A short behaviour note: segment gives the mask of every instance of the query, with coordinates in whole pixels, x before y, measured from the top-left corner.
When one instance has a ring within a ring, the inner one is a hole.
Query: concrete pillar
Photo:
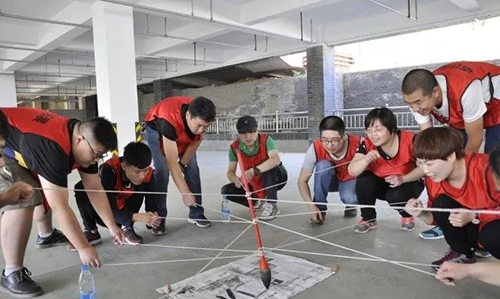
[[[104,117],[117,124],[118,138],[118,150],[122,154],[124,146],[135,139],[135,124],[138,120],[138,107],[134,36],[133,19],[133,9],[126,6],[102,2],[97,2],[92,6],[93,22],[94,49],[95,57],[98,105],[99,115]]]
[[[308,132],[310,142],[319,137],[319,123],[324,116],[332,115],[332,111],[343,108],[343,100],[340,96],[336,95],[336,90],[334,62],[334,48],[326,45],[318,45],[307,48],[307,81],[309,129]]]
[[[15,80],[15,78],[13,72],[12,74],[0,74],[0,107],[17,107],[17,100]]]
[[[97,95],[86,96],[84,102],[85,110],[86,120],[89,120],[94,118],[98,116],[97,96]]]
[[[171,81],[167,79],[162,79],[164,80],[157,80],[153,81],[153,88],[155,104],[159,102],[163,99],[167,97],[171,97],[173,95],[172,90],[172,86]]]

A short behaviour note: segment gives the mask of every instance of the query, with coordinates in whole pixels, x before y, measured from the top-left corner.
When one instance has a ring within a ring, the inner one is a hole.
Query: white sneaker
[[[275,219],[278,214],[280,213],[278,207],[269,203],[265,203],[263,206],[263,211],[260,216],[259,219],[265,221],[269,221]]]
[[[259,212],[263,210],[263,205],[264,207],[265,200],[260,199],[256,199],[253,204],[254,210],[255,212]]]

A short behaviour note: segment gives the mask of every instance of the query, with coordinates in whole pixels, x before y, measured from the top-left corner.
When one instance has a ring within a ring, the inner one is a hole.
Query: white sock
[[[39,236],[42,238],[46,238],[51,236],[54,231],[54,228],[53,230],[47,233],[39,233]]]
[[[7,268],[7,265],[4,272],[6,273],[3,275],[7,276],[14,272],[22,269],[24,267],[22,266],[8,266]]]

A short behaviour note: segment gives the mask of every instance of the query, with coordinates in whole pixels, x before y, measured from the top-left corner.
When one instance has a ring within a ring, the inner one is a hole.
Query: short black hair
[[[190,104],[188,110],[192,118],[198,117],[205,121],[209,123],[214,121],[216,116],[216,108],[214,104],[210,99],[203,97],[196,97]]]
[[[390,133],[392,134],[397,132],[397,121],[396,117],[392,111],[385,107],[380,108],[376,108],[370,111],[365,118],[365,130],[373,124],[375,120],[379,120],[382,125],[387,128]]]
[[[434,74],[430,71],[425,69],[415,69],[407,73],[403,80],[401,90],[404,95],[410,95],[417,91],[417,90],[421,89],[424,96],[430,96],[434,89],[438,84]]]
[[[130,142],[124,149],[123,161],[128,165],[134,166],[140,169],[143,169],[151,165],[152,158],[152,154],[150,148],[146,144],[142,143]]]
[[[3,112],[1,110],[0,113],[0,138],[7,139],[10,133],[10,126],[8,122],[7,118]]]
[[[117,149],[117,136],[112,124],[106,119],[102,117],[98,117],[91,120],[87,121],[81,123],[81,131],[92,134],[84,137],[90,138],[97,142],[104,147],[106,151]]]
[[[319,131],[322,132],[326,130],[330,130],[337,131],[342,136],[345,132],[345,124],[343,120],[340,117],[336,116],[327,116],[322,119],[319,126]]]
[[[428,160],[446,160],[451,154],[455,153],[457,160],[462,159],[465,155],[462,136],[460,132],[452,127],[445,126],[443,127],[432,127],[424,130],[417,134],[413,143],[413,154],[416,158]]]

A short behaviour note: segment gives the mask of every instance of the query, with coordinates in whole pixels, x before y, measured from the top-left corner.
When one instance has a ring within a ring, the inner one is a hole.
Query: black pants
[[[100,217],[91,204],[86,192],[79,191],[75,192],[75,196],[77,204],[86,231],[88,231],[97,229],[97,224],[106,227],[106,226]],[[134,200],[127,200],[124,208],[134,213],[138,213],[143,202],[143,200],[138,200],[135,197]],[[122,225],[133,227],[133,223],[117,223],[118,227]]]
[[[424,187],[423,183],[420,181],[405,183],[392,189],[385,179],[377,176],[370,171],[366,171],[357,177],[356,186],[356,192],[359,204],[362,205],[375,205],[377,198],[388,202],[391,206],[404,207],[407,201],[412,198],[418,198],[422,192]],[[361,215],[363,220],[368,221],[376,218],[376,212],[375,208],[361,208]],[[412,216],[403,210],[399,210],[400,215],[404,218],[408,218]]]
[[[495,258],[500,259],[500,220],[496,220],[489,222],[482,227],[481,231],[479,231],[479,225],[477,225],[470,223],[462,227],[455,227],[451,225],[448,219],[450,214],[449,212],[432,212],[434,219],[438,225],[442,228],[444,235],[446,241],[452,250],[466,255],[471,256],[478,243],[486,250],[490,252]],[[463,206],[452,198],[446,195],[440,195],[434,200],[433,205],[434,208],[464,208]]]
[[[267,198],[272,199],[278,199],[277,195],[277,191],[282,189],[286,184],[288,177],[287,173],[282,166],[278,166],[270,170],[262,173],[261,174],[264,188],[274,185],[282,183],[281,185],[266,189]],[[243,188],[237,188],[233,182],[229,184],[225,185],[221,189],[221,194],[226,194],[245,195],[245,192]],[[231,201],[248,207],[247,199],[243,196],[235,196],[227,195],[226,198]],[[275,201],[270,202],[274,205],[276,205]]]

